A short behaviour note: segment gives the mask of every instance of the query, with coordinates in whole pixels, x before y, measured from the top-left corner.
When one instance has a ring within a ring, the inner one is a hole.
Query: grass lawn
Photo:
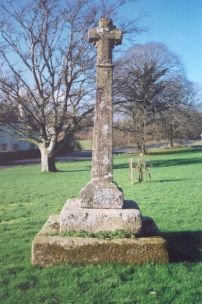
[[[1,245],[0,249],[1,261],[1,294],[0,303],[5,304],[74,304],[112,304],[116,303],[147,304],[202,304],[202,268],[200,247],[202,240],[202,151],[180,150],[173,153],[158,153],[148,156],[152,163],[151,173],[152,177],[151,182],[131,185],[129,181],[128,156],[124,155],[114,157],[114,178],[124,190],[125,198],[137,201],[143,214],[153,217],[168,241],[171,263],[167,265],[158,265],[128,266],[111,264],[92,266],[76,266],[64,265],[45,269],[32,266],[30,262],[31,254],[31,244],[36,234],[45,222],[50,214],[59,213],[66,200],[79,195],[80,190],[90,178],[90,162],[86,161],[62,163],[58,163],[58,168],[64,171],[53,174],[41,174],[39,165],[21,166],[0,170],[1,229]]]

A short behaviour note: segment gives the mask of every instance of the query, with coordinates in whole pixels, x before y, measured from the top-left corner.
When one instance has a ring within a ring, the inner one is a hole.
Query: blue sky
[[[132,18],[138,14],[143,15],[141,21],[142,25],[148,27],[147,32],[138,36],[136,40],[137,43],[144,43],[148,41],[156,41],[163,42],[175,53],[180,56],[185,68],[188,78],[192,81],[202,84],[202,0],[140,0],[136,1],[132,1],[124,7],[123,11],[128,17]]]

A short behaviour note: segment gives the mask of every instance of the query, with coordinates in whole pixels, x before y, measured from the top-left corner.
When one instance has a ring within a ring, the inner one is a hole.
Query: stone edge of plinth
[[[32,264],[44,267],[48,267],[59,264],[66,263],[81,265],[84,264],[105,264],[110,262],[114,263],[125,264],[162,263],[168,263],[169,259],[166,240],[160,236],[141,237],[136,239],[129,239],[125,238],[121,239],[102,239],[92,238],[68,237],[56,235],[59,231],[59,215],[51,215],[48,220],[36,236],[32,244]]]
[[[121,211],[122,210],[135,209],[140,211],[140,209],[137,203],[138,202],[136,202],[132,200],[125,200],[124,199],[122,208],[87,208],[82,206],[81,203],[81,198],[76,197],[74,198],[68,199],[65,203],[63,207],[65,209],[80,209],[80,208],[88,210],[90,209],[95,210],[107,210],[105,211],[112,210],[117,210],[117,212]]]

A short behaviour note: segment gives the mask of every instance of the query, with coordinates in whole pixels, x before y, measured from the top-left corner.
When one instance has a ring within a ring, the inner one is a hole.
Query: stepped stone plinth
[[[124,200],[123,192],[113,180],[112,134],[112,75],[113,70],[112,57],[112,50],[114,46],[121,44],[122,38],[122,32],[114,26],[111,20],[103,17],[99,22],[99,27],[89,30],[89,42],[94,44],[97,49],[97,58],[96,97],[93,138],[91,181],[81,190],[79,198],[68,200],[64,206],[59,216],[51,216],[33,242],[32,249],[32,264],[39,265],[45,267],[65,262],[76,264],[99,263],[118,262],[116,263],[139,264],[146,262],[164,263],[168,261],[168,255],[166,246],[166,242],[157,231],[155,225],[152,220],[147,220],[142,216],[138,207],[134,202]],[[73,233],[83,231],[87,233],[111,232],[115,232],[121,230],[132,235],[134,238],[113,239],[113,240],[88,237],[84,238],[64,236],[69,232]],[[150,231],[148,234],[148,226]]]

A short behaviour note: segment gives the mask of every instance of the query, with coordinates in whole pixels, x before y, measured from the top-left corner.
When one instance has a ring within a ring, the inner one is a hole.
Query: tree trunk
[[[51,154],[50,154],[46,148],[42,147],[40,147],[41,157],[41,171],[44,172],[56,172],[57,170],[55,164],[55,157]]]
[[[147,152],[145,143],[143,142],[141,146],[141,154],[146,155],[147,155]]]
[[[172,148],[173,150],[174,146],[174,142],[173,137],[170,137],[169,140],[169,144],[170,148]]]
[[[144,155],[144,154],[148,154],[147,153],[145,142],[145,135],[142,133],[141,135],[140,133],[137,144],[139,152]]]
[[[174,126],[170,125],[169,130],[169,144],[170,148],[172,148],[173,150],[174,146],[174,135],[173,137],[174,133],[173,135],[174,131],[173,133],[173,127]]]
[[[144,110],[144,118],[142,123],[140,139],[141,141],[140,148],[141,150],[141,154],[147,154],[145,142],[146,142],[146,130],[147,132],[146,125],[146,115]]]

